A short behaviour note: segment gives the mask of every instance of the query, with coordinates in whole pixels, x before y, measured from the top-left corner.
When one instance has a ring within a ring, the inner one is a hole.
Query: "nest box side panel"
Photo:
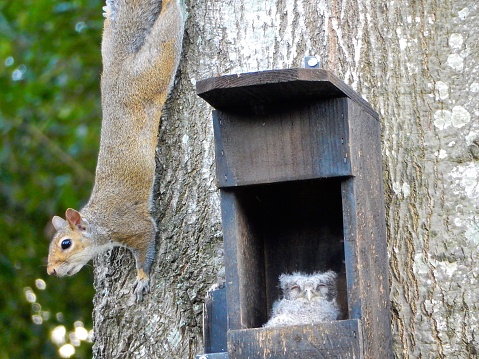
[[[347,193],[347,200],[343,201],[343,206],[350,217],[348,221],[349,228],[345,229],[346,235],[346,253],[353,251],[352,256],[353,264],[349,274],[354,276],[354,283],[350,283],[351,287],[350,308],[354,311],[350,317],[360,316],[363,325],[365,340],[365,358],[392,358],[392,339],[390,323],[387,241],[386,232],[380,133],[380,125],[378,121],[354,102],[349,100],[348,108],[349,128],[351,148],[351,163],[354,177],[343,183],[343,193]]]
[[[262,242],[258,240],[257,230],[254,222],[248,218],[255,216],[254,205],[250,203],[246,196],[241,196],[241,189],[237,191],[221,190],[221,204],[224,242],[226,286],[227,292],[228,329],[241,329],[261,326],[267,319],[265,292],[264,265],[264,254]]]

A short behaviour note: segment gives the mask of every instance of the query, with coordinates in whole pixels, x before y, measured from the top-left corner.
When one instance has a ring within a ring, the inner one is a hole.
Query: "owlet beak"
[[[312,296],[312,292],[309,288],[307,291],[306,289],[306,296],[309,302],[310,300],[311,302]]]

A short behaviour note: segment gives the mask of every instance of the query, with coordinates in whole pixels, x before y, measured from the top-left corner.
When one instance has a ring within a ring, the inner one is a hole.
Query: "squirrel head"
[[[53,217],[52,222],[56,232],[50,244],[48,258],[47,273],[59,276],[71,275],[75,274],[96,254],[93,246],[89,229],[89,225],[86,219],[77,211],[71,208],[66,210],[65,217],[66,219],[56,216]]]

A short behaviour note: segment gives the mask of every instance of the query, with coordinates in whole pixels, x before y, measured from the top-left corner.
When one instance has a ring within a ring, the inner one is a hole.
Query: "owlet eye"
[[[62,250],[65,250],[69,248],[72,244],[72,243],[71,239],[65,239],[61,242],[61,246]]]
[[[328,287],[326,285],[322,284],[320,284],[319,286],[318,284],[317,290],[319,290],[319,292],[323,295],[327,295],[328,293]]]

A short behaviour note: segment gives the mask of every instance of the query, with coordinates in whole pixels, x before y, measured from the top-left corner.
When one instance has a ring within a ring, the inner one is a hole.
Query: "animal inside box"
[[[243,231],[238,244],[241,248],[238,269],[240,281],[239,285],[241,300],[241,328],[262,327],[269,319],[274,307],[284,296],[279,279],[281,275],[299,273],[303,275],[331,271],[334,275],[335,289],[331,293],[337,294],[337,314],[334,319],[344,319],[347,315],[347,305],[343,237],[343,220],[341,190],[341,178],[297,181],[235,188],[233,192],[237,202],[239,217]],[[324,320],[333,319],[329,314]]]
[[[316,272],[312,274],[308,274],[300,272],[295,272],[291,274],[282,274],[279,279],[282,292],[282,297],[274,302],[270,318],[264,327],[277,327],[318,323],[328,321],[337,320],[341,318],[340,308],[337,302],[337,273],[330,270],[326,272]]]

